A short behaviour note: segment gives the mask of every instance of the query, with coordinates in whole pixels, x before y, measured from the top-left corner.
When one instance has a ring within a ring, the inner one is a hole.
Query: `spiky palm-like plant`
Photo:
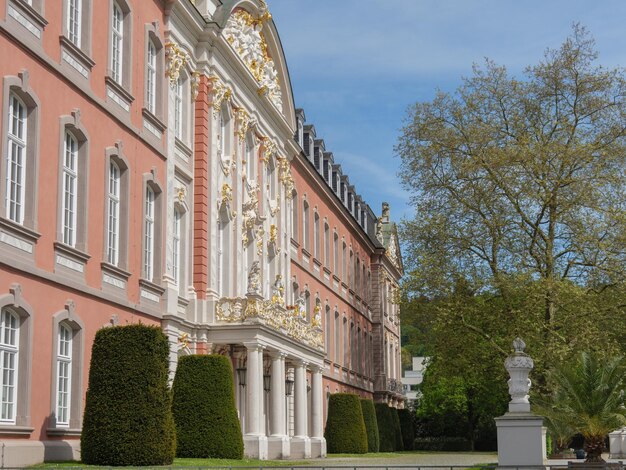
[[[603,462],[601,454],[604,449],[604,440],[608,433],[626,424],[626,413],[624,392],[626,368],[626,359],[622,357],[603,359],[583,351],[574,363],[553,369],[548,375],[553,388],[552,397],[540,408],[540,412],[546,416],[548,420],[570,428],[576,433],[580,433],[585,438],[585,450],[587,454],[587,462]]]

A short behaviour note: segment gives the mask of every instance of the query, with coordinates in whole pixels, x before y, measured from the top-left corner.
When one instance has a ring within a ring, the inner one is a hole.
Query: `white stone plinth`
[[[546,429],[543,425],[543,418],[529,413],[506,413],[503,417],[495,418],[497,429],[498,455],[498,466],[534,467],[546,465]]]
[[[311,458],[322,458],[326,457],[326,442],[325,438],[319,438],[311,437]]]
[[[244,453],[245,457],[257,459],[262,460],[268,460],[268,441],[266,436],[255,435],[245,434],[244,437]]]
[[[609,434],[609,446],[610,458],[616,459],[620,459],[626,457],[626,428],[622,428],[613,432]]]
[[[272,436],[268,437],[268,458],[272,460],[283,459],[289,459],[291,455],[290,448],[290,441],[289,437],[285,435],[286,436]]]
[[[291,440],[291,458],[301,459],[304,458],[311,458],[311,439],[308,437],[293,437]]]

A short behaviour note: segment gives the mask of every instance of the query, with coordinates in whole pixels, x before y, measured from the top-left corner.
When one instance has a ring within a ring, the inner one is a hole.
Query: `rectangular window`
[[[0,364],[2,375],[1,374],[0,407],[0,422],[15,424],[17,390],[17,358],[19,350],[18,337],[19,321],[16,315],[8,310],[2,310],[0,338]]]
[[[113,3],[111,37],[111,74],[112,74],[111,78],[117,83],[122,84],[123,49],[123,29],[124,15],[121,9],[117,3]]]
[[[176,83],[174,90],[174,104],[175,134],[176,138],[182,140],[183,132],[183,87],[182,78],[179,77]]]
[[[156,111],[156,75],[157,77],[156,66],[157,51],[153,41],[148,41],[147,62],[146,92],[146,104],[149,111],[154,114]]]
[[[154,217],[155,213],[155,192],[147,185],[145,196],[144,225],[144,273],[145,279],[152,281],[153,277],[154,251],[154,227],[155,221]]]
[[[6,217],[19,224],[23,224],[24,218],[25,182],[26,148],[27,143],[26,138],[27,122],[26,107],[22,101],[14,95],[10,95],[9,104],[9,124],[8,135],[6,191]]]
[[[64,325],[59,325],[58,341],[57,364],[57,393],[56,422],[58,426],[69,426],[70,416],[71,373],[72,361],[72,332],[70,328]]]
[[[333,244],[333,254],[334,258],[333,269],[336,275],[338,275],[339,265],[339,252],[338,237],[337,233],[334,233]]]
[[[67,23],[68,39],[79,48],[81,47],[81,4],[82,0],[68,0]]]
[[[63,243],[68,245],[74,247],[76,243],[77,186],[78,143],[76,139],[70,132],[66,132],[65,137],[64,159],[63,172],[63,197],[62,206],[63,228]]]
[[[172,267],[174,280],[178,285],[180,282],[180,266],[181,244],[181,220],[182,216],[181,212],[177,209],[174,210],[173,239],[172,262]]]
[[[108,262],[116,266],[119,264],[119,239],[120,195],[120,184],[121,174],[120,169],[116,163],[111,162],[109,172],[108,204],[107,253],[107,258]]]
[[[324,230],[324,265],[329,268],[330,259],[329,261],[330,253],[330,243],[329,226],[325,223]]]

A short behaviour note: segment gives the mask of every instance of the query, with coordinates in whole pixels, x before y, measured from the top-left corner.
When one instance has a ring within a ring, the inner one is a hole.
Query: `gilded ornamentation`
[[[324,345],[322,332],[321,328],[308,324],[301,315],[307,315],[302,308],[303,314],[295,315],[281,303],[277,303],[270,300],[264,300],[241,298],[230,298],[226,297],[220,299],[216,305],[216,318],[218,322],[233,323],[243,323],[249,320],[259,322],[296,340],[318,349],[323,349]]]
[[[262,156],[261,160],[266,163],[271,157],[277,153],[277,145],[268,137],[263,137],[262,140],[263,149]]]
[[[248,131],[250,122],[250,115],[246,110],[242,108],[235,109],[235,114],[237,125],[237,129],[236,134],[241,142],[245,139],[247,131]]]
[[[259,90],[264,90],[263,92],[278,109],[282,112],[282,95],[275,63],[269,55],[266,39],[262,31],[264,22],[272,18],[266,6],[261,9],[261,15],[256,19],[247,11],[240,9],[233,12],[228,20],[224,33],[227,40],[238,54],[259,84]]]
[[[272,300],[271,298],[273,304],[284,305],[284,284],[282,280],[282,277],[279,273],[276,277],[275,282],[272,288]]]
[[[279,179],[285,188],[286,194],[287,199],[292,199],[293,195],[294,183],[291,172],[291,167],[289,162],[286,158],[282,157],[277,157],[278,166],[279,174]]]
[[[271,224],[270,228],[269,237],[269,243],[271,244],[275,244],[277,240],[277,228],[275,224]]]
[[[320,328],[321,326],[321,303],[319,299],[316,299],[316,305],[314,309],[314,315],[311,324],[314,327]]]
[[[226,183],[224,183],[221,190],[221,202],[222,204],[226,204],[228,202],[232,201],[232,189],[230,185]]]
[[[188,62],[190,58],[189,56],[181,47],[174,43],[168,42],[165,46],[166,70],[165,75],[169,78],[171,86],[174,86],[177,82],[180,75],[180,71]]]
[[[181,333],[177,339],[178,347],[178,351],[184,352],[186,354],[191,354],[191,349],[190,351],[189,345],[190,341],[188,333]]]
[[[248,237],[248,233],[253,227],[258,218],[258,194],[256,190],[252,190],[247,199],[243,204],[242,209],[243,214],[242,231],[242,241],[244,246],[248,246],[247,245],[249,241]]]
[[[192,102],[195,101],[198,95],[199,90],[200,78],[200,72],[196,71],[194,71],[191,75],[190,81]]]
[[[264,231],[262,225],[257,228],[255,240],[256,239],[257,252],[258,256],[262,256],[263,252],[263,237],[265,232]]]
[[[214,94],[212,104],[214,116],[216,118],[218,117],[222,107],[223,103],[229,101],[232,96],[232,89],[228,86],[222,83],[220,79],[217,76],[213,75],[208,78],[212,82],[212,87]]]
[[[184,202],[186,198],[186,189],[184,186],[180,186],[175,189],[177,198],[180,203],[184,203]]]
[[[280,211],[280,196],[277,196],[276,200],[274,201],[270,200],[268,201],[270,214],[273,218],[276,214],[276,213]]]

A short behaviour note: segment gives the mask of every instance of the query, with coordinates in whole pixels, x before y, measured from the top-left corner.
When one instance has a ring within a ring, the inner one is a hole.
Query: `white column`
[[[291,447],[291,458],[311,458],[311,442],[308,436],[307,407],[306,363],[299,361],[294,363],[294,394],[295,401],[294,405],[295,423],[295,431]]]
[[[285,419],[285,354],[280,352],[272,352],[271,385],[271,403],[270,430],[272,436],[286,436],[285,427],[286,422]]]
[[[268,445],[265,433],[264,412],[263,414],[264,400],[263,379],[263,347],[257,343],[246,343],[247,353],[247,363],[246,384],[247,406],[246,420],[247,422],[247,431],[244,437],[244,450],[245,456],[249,458],[268,459]]]
[[[311,393],[312,393],[311,400],[312,438],[323,438],[323,397],[322,374],[322,369],[316,366],[312,368]]]
[[[247,349],[247,382],[246,386],[247,398],[247,434],[256,435],[261,435],[261,421],[263,401],[263,385],[262,376],[263,372],[262,355],[262,347],[257,344],[246,345]]]
[[[306,364],[302,362],[297,362],[294,367],[295,373],[295,385],[294,389],[295,397],[295,437],[307,437],[307,395],[306,372]]]

